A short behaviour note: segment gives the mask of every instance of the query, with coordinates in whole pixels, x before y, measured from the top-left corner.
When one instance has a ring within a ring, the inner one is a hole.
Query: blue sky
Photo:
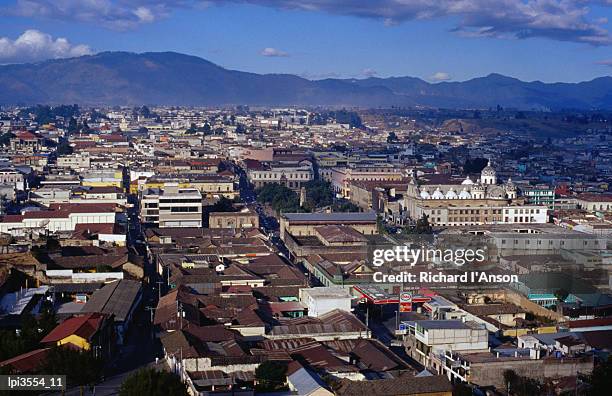
[[[199,2],[194,0],[0,0],[0,63],[15,63],[74,56],[103,51],[174,51],[200,56],[227,68],[263,73],[292,73],[310,78],[386,76],[416,76],[430,81],[463,80],[496,72],[525,80],[558,81],[581,81],[612,73],[612,43],[608,19],[612,13],[612,1],[502,0],[376,0],[365,2],[345,0],[264,0],[256,1],[240,0]]]

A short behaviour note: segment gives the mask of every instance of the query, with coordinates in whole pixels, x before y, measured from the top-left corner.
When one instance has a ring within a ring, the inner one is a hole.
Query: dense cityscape
[[[4,375],[65,375],[64,394],[131,395],[150,393],[152,385],[169,395],[462,395],[607,394],[611,366],[608,356],[612,346],[612,192],[612,132],[609,112],[538,112],[496,108],[487,110],[270,108],[241,106],[223,108],[38,106],[3,108],[0,113],[1,270],[0,369]],[[373,250],[396,246],[423,249],[413,260],[377,255]],[[453,247],[454,262],[434,253]],[[466,281],[458,276],[467,271],[485,276]],[[469,260],[466,247],[478,250],[478,260]]]

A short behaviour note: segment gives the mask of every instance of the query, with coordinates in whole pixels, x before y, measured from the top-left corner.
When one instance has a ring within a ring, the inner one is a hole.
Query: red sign
[[[412,294],[409,292],[400,292],[399,312],[411,312],[412,310]]]

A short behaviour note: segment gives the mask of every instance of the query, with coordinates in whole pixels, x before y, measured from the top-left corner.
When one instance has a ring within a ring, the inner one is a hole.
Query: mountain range
[[[485,108],[499,106],[523,109],[612,109],[612,77],[602,77],[579,83],[559,83],[527,82],[498,74],[494,74],[461,82],[429,83],[419,78],[409,77],[310,80],[291,74],[258,74],[226,69],[202,58],[173,52],[153,52],[140,54],[125,52],[104,52],[94,55],[25,64],[0,65],[0,104],[8,105],[23,104],[139,105],[144,104],[158,105],[215,106],[236,104],[251,105],[284,105],[365,107],[418,106],[456,108]]]

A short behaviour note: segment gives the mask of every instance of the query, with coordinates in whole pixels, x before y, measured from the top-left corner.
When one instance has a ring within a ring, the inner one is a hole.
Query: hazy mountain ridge
[[[492,74],[462,82],[444,82],[432,84],[414,77],[309,80],[289,74],[259,74],[225,69],[202,58],[171,52],[159,52],[138,54],[126,52],[104,52],[95,55],[25,64],[0,66],[0,104],[71,103],[98,105],[132,105],[149,104],[172,105],[216,105],[237,104],[260,105],[352,106],[366,107],[422,105],[436,107],[493,107],[497,105],[522,108],[597,108],[612,109],[612,77],[603,77],[580,83],[557,83],[527,82],[497,74]]]

